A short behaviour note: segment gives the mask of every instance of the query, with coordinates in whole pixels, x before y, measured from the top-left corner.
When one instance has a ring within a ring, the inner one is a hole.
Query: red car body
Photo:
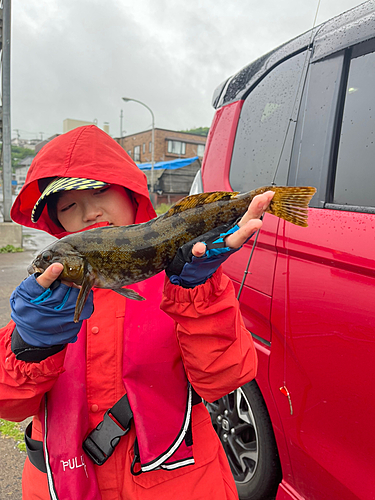
[[[301,84],[297,93],[295,118],[291,138],[283,152],[287,173],[285,179],[289,185],[313,185],[319,189],[309,211],[309,227],[300,228],[266,213],[239,300],[246,325],[253,336],[258,350],[259,368],[256,381],[268,412],[275,438],[282,476],[276,490],[276,500],[370,500],[375,498],[375,208],[375,162],[375,100],[366,98],[366,111],[358,116],[362,105],[348,100],[359,98],[366,84],[354,86],[350,78],[362,82],[362,77],[353,74],[359,64],[367,69],[363,79],[372,81],[375,89],[374,53],[375,49],[375,9],[372,1],[317,28],[298,48],[298,39],[268,55],[262,67],[259,63],[246,83],[237,84],[236,91],[230,94],[231,79],[219,88],[214,99],[217,110],[209,133],[202,170],[203,191],[242,190],[231,182],[231,172],[235,164],[235,148],[254,150],[250,130],[248,139],[240,138],[247,119],[241,120],[246,101],[262,85],[266,86],[265,77],[272,78],[272,71],[308,47],[307,64],[301,71]],[[347,159],[352,153],[353,186],[359,194],[354,203],[340,201],[349,188],[338,191],[341,154]],[[252,240],[223,267],[239,290],[253,244]],[[331,70],[324,108],[332,107],[327,114],[317,103],[323,94],[324,78]],[[256,491],[240,492],[240,498],[257,499]],[[266,99],[266,110],[277,109],[272,99]],[[345,137],[350,137],[350,144],[345,146]],[[314,81],[319,82],[314,95]],[[310,100],[316,104],[309,110]],[[246,153],[238,153],[243,160]]]

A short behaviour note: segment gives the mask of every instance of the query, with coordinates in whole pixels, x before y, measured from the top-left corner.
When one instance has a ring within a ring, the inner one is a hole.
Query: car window
[[[332,161],[332,145],[334,140],[340,85],[343,70],[344,52],[341,52],[310,65],[305,85],[298,118],[292,154],[288,181],[288,185],[309,185],[317,188],[317,192],[309,206],[324,207],[326,202],[328,169]]]
[[[287,179],[287,173],[294,127],[294,122],[289,122],[293,117],[296,94],[300,88],[302,79],[301,75],[306,64],[306,52],[302,52],[285,61],[270,72],[254,89],[248,96],[243,105],[238,125],[232,158],[230,174],[230,183],[233,190],[242,192],[265,185],[269,185],[273,180],[277,169],[276,184],[285,184]],[[280,156],[281,160],[278,168]]]
[[[375,51],[364,53],[362,48],[359,46],[353,50],[346,89],[342,124],[337,161],[334,200],[334,204],[370,207],[375,207],[375,104],[374,100],[375,84]],[[374,42],[371,42],[370,48],[374,49]],[[369,47],[369,41],[364,48]]]

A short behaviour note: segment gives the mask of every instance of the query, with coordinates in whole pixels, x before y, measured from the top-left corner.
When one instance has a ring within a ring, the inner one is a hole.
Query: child
[[[110,290],[96,289],[91,293],[78,323],[72,323],[78,289],[57,281],[63,265],[54,263],[44,273],[30,276],[11,294],[12,321],[0,331],[0,417],[19,422],[30,416],[34,417],[26,439],[29,448],[23,475],[23,499],[110,500],[121,499],[162,500],[237,499],[237,493],[226,457],[201,400],[214,401],[254,378],[258,361],[252,339],[244,326],[231,282],[221,271],[219,264],[261,226],[259,218],[271,200],[273,193],[266,193],[255,198],[240,223],[224,233],[225,242],[218,257],[208,258],[203,242],[184,250],[167,271],[169,278],[162,273],[130,287],[147,299],[143,302],[130,300]],[[11,217],[20,224],[41,229],[59,238],[69,233],[106,225],[125,225],[144,222],[156,216],[148,196],[145,176],[117,143],[95,126],[84,126],[55,138],[40,151],[32,163],[26,182],[12,208]]]

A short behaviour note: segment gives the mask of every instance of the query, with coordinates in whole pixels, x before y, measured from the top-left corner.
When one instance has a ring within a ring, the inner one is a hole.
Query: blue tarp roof
[[[166,161],[155,162],[154,165],[154,170],[159,169],[176,169],[184,167],[191,164],[199,158],[200,157],[196,156],[195,157],[183,159],[179,159]],[[148,163],[137,164],[137,166],[142,170],[151,170],[151,163],[150,162]]]

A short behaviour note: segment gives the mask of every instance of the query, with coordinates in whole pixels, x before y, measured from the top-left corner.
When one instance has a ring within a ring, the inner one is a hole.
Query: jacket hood
[[[149,197],[146,176],[137,166],[118,143],[112,139],[109,135],[94,125],[77,128],[67,133],[60,135],[45,145],[33,160],[27,175],[25,183],[11,208],[11,218],[19,224],[43,230],[54,236],[63,236],[61,229],[50,219],[46,206],[36,224],[31,221],[32,209],[42,193],[38,180],[58,177],[76,177],[87,178],[123,186],[132,192],[136,210],[135,223],[145,222],[156,216]]]

